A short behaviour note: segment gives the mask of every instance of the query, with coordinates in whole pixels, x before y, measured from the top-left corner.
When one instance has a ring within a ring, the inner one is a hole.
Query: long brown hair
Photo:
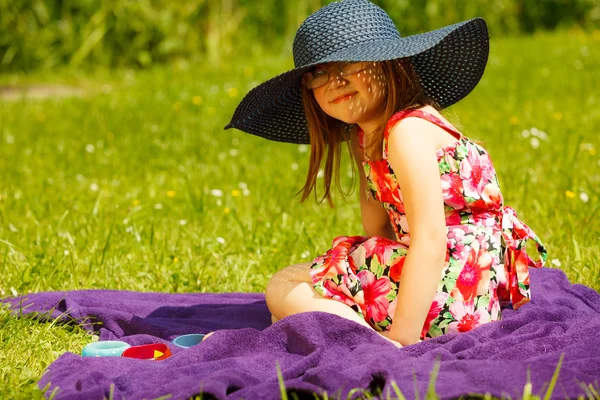
[[[337,188],[345,197],[351,193],[354,186],[355,169],[353,162],[352,173],[353,184],[349,192],[345,193],[341,186],[339,170],[341,155],[341,147],[343,142],[347,142],[349,153],[352,158],[352,150],[349,138],[351,126],[333,118],[323,112],[315,99],[312,91],[301,84],[303,103],[307,120],[311,148],[309,166],[306,182],[303,187],[298,193],[302,192],[301,202],[305,201],[316,187],[317,177],[322,164],[324,164],[324,174],[323,178],[324,194],[317,202],[321,203],[325,198],[332,207],[331,184],[334,175]],[[380,67],[386,83],[386,91],[380,125],[373,134],[370,142],[364,150],[370,160],[381,159],[383,146],[384,132],[387,122],[396,112],[407,109],[418,108],[429,105],[439,111],[440,107],[424,93],[418,76],[409,58],[399,59],[379,62]]]

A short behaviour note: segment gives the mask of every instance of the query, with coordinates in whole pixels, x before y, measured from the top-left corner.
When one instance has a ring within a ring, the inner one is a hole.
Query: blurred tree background
[[[81,67],[147,67],[153,64],[180,60],[216,62],[223,58],[245,54],[257,56],[265,51],[290,53],[289,49],[296,29],[306,16],[330,1],[322,0],[190,0],[183,1],[167,0],[0,0],[0,72],[28,71],[66,66]],[[519,34],[562,27],[578,26],[586,29],[600,25],[600,0],[375,0],[394,20],[404,36],[433,29],[481,15],[487,20],[492,35]]]

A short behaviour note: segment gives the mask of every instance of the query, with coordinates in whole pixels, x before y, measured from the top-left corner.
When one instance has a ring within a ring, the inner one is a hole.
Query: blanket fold
[[[101,340],[122,340],[134,345],[153,343],[168,343],[174,356],[159,362],[124,358],[90,358],[67,352],[49,366],[39,383],[41,388],[50,383],[52,389],[58,387],[57,399],[101,399],[113,392],[113,399],[143,399],[171,395],[170,399],[184,399],[203,392],[203,398],[230,399],[280,399],[279,373],[287,391],[307,395],[327,393],[331,397],[346,399],[351,389],[362,388],[394,397],[393,381],[407,398],[425,394],[434,366],[440,366],[434,388],[441,398],[450,399],[474,393],[516,397],[522,394],[529,373],[534,393],[543,393],[562,355],[563,361],[553,398],[572,398],[585,394],[584,386],[591,384],[600,389],[600,295],[588,287],[570,284],[562,271],[545,268],[531,271],[532,301],[516,311],[504,309],[503,320],[487,324],[462,334],[449,334],[404,348],[398,349],[370,329],[333,315],[317,312],[294,315],[272,324],[262,293],[221,293],[176,294],[97,290],[37,293],[17,298],[3,299],[18,313],[38,313],[40,318],[82,322],[87,329],[99,334]],[[189,333],[205,333],[217,331],[202,344],[186,349],[178,348],[169,342],[177,336]]]

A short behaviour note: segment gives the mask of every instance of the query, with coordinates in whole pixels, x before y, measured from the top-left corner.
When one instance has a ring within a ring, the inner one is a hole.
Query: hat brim
[[[406,57],[410,57],[419,77],[425,93],[441,107],[445,108],[459,101],[472,91],[483,75],[489,54],[489,38],[486,22],[481,18],[475,18],[429,32],[405,37],[391,41],[377,41],[356,45],[331,54],[313,63],[296,68],[281,74],[261,84],[250,91],[238,105],[230,122],[224,129],[235,128],[271,140],[301,144],[310,144],[307,124],[301,96],[301,76],[315,65],[337,61],[383,61]]]

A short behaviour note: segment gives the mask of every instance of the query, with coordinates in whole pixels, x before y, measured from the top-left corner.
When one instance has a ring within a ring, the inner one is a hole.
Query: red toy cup
[[[122,357],[123,357],[152,360],[162,360],[167,358],[171,356],[172,354],[170,350],[166,344],[146,344],[148,345],[133,346],[127,349],[122,353]]]

